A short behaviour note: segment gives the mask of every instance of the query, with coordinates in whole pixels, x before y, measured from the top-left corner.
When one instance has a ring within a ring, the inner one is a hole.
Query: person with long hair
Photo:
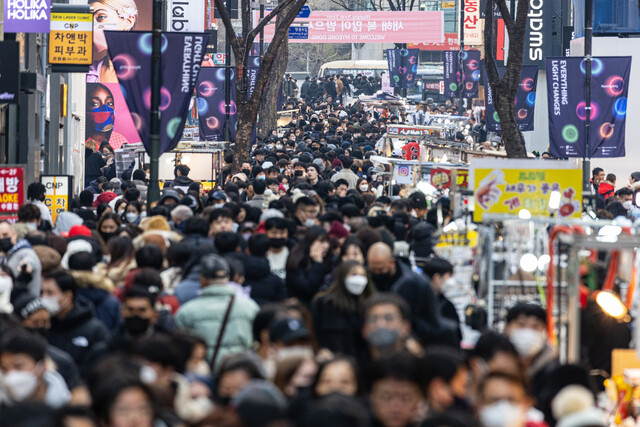
[[[375,292],[374,286],[367,274],[365,267],[357,261],[349,260],[339,265],[335,272],[334,280],[331,286],[317,295],[314,300],[311,309],[315,329],[320,347],[329,349],[333,352],[358,357],[366,346],[361,334],[361,322],[360,315],[363,301]]]
[[[325,275],[330,271],[329,241],[326,231],[320,227],[313,226],[309,228],[304,238],[292,249],[287,260],[286,269],[286,283],[289,296],[297,298],[306,305],[309,305],[315,294],[321,289]]]
[[[138,19],[138,10],[134,0],[90,0],[89,3],[94,9],[93,54],[93,62],[87,76],[87,83],[116,83],[118,82],[115,70],[108,54],[108,48],[104,31],[130,31],[134,30]]]
[[[107,245],[110,256],[110,260],[107,266],[107,277],[113,281],[115,287],[120,287],[124,285],[124,281],[130,271],[136,268],[137,266],[135,259],[135,250],[131,238],[125,235],[119,235],[110,239]]]

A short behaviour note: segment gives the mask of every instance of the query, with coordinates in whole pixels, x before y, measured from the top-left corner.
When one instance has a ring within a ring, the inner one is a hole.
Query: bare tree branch
[[[231,20],[228,14],[223,0],[214,0],[215,6],[219,13],[224,25],[225,29],[226,37],[229,37],[232,49],[236,58],[242,58],[242,48],[238,39],[234,32]]]
[[[266,25],[285,8],[297,0],[285,0],[281,2],[266,16],[249,32],[244,34],[247,34],[247,40],[251,40],[249,42],[250,45],[255,38]]]
[[[515,24],[511,18],[510,13],[506,4],[506,0],[496,0],[496,3],[500,11],[510,38],[514,30]]]

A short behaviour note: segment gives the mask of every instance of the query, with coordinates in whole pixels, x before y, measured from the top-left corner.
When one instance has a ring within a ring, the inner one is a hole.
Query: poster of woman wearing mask
[[[140,142],[140,138],[136,129],[135,125],[118,84],[87,83],[86,94],[86,113],[85,140],[93,139],[99,146],[104,142],[108,142],[113,149],[118,149],[125,143],[131,143]]]
[[[151,31],[152,0],[90,0],[89,3],[94,11],[93,54],[93,63],[87,77],[87,83],[118,83],[113,64],[108,55],[108,48],[104,31],[130,31],[134,30],[145,31]]]

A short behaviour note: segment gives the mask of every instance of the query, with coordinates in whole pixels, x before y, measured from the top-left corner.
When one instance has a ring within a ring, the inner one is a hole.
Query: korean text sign
[[[93,13],[85,13],[53,12],[51,15],[51,28],[49,40],[50,45],[49,50],[49,63],[54,64],[77,65],[92,65],[93,41]]]
[[[41,182],[45,187],[45,204],[51,212],[53,223],[55,224],[57,217],[60,213],[68,210],[68,204],[72,188],[72,176],[60,175],[58,176],[41,176]]]
[[[474,198],[475,204],[474,221],[482,221],[484,214],[492,214],[513,215],[517,217],[522,209],[528,210],[532,217],[547,217],[552,213],[549,209],[549,200],[552,192],[558,191],[561,196],[560,204],[555,215],[560,218],[580,218],[582,194],[582,169],[575,166],[573,161],[516,160],[494,159],[486,160],[473,160],[471,164],[470,180],[474,189]]]
[[[309,18],[297,18],[293,24],[309,25],[308,39],[290,39],[290,43],[411,43],[440,44],[444,43],[444,22],[443,13],[438,11],[413,11],[409,12],[395,11],[313,11]],[[276,25],[267,25],[264,32],[265,42],[269,42],[273,37]],[[254,22],[258,22],[259,18],[258,12],[255,11]]]
[[[0,168],[0,213],[13,213],[17,212],[19,208],[25,202],[24,179],[24,167],[20,166],[5,166]]]

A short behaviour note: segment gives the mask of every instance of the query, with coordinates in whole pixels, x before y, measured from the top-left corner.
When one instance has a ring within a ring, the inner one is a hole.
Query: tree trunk
[[[269,74],[268,80],[260,107],[257,135],[261,138],[265,138],[269,136],[273,130],[277,130],[277,115],[278,107],[277,102],[286,69],[288,62],[288,39],[284,39],[282,43],[277,55],[274,65]]]
[[[529,6],[529,1],[520,1],[517,8],[516,21],[512,19],[504,0],[487,0],[485,14],[487,18],[485,22],[484,39],[487,79],[491,87],[494,96],[496,108],[500,121],[502,140],[509,158],[523,158],[527,156],[523,135],[517,126],[515,111],[515,97],[520,81],[520,73],[522,65],[525,33],[526,32]],[[493,50],[494,45],[493,28],[493,16],[494,2],[498,5],[509,36],[509,51],[505,74],[500,79],[495,62]]]
[[[236,173],[241,170],[241,163],[250,159],[250,143],[253,130],[257,117],[257,113],[256,109],[251,107],[249,103],[237,104],[237,123],[236,140],[234,150],[233,172]]]

